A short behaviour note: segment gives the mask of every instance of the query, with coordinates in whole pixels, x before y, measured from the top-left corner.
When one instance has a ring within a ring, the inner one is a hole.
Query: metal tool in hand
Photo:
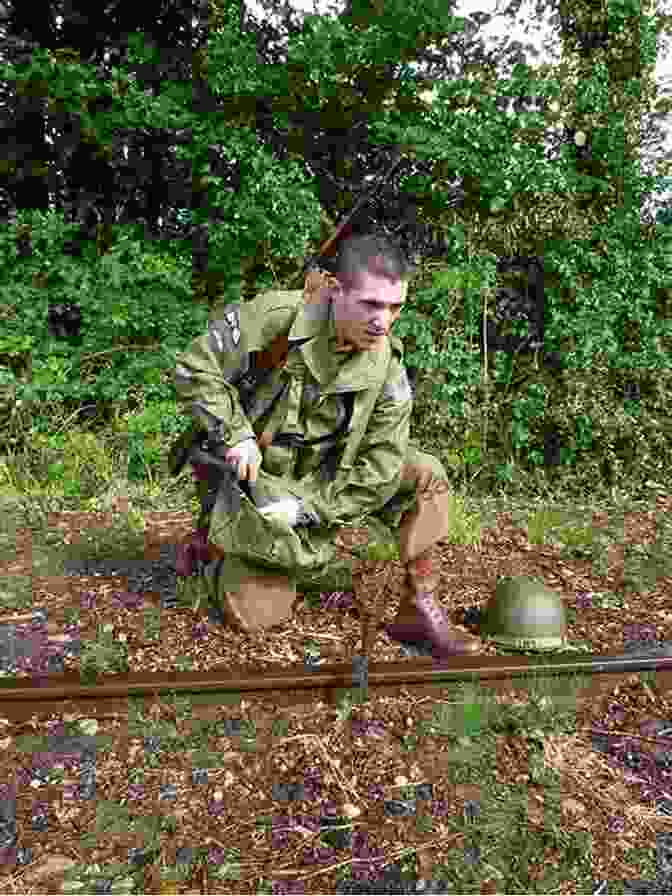
[[[189,449],[187,457],[191,463],[201,465],[209,471],[208,482],[210,489],[217,493],[216,502],[220,511],[236,513],[240,510],[240,496],[242,491],[250,499],[260,513],[266,516],[274,515],[295,520],[291,525],[309,525],[317,523],[300,510],[296,509],[295,503],[301,504],[295,497],[289,496],[280,499],[262,495],[254,482],[238,479],[236,463],[224,460],[204,448],[202,443],[194,442]],[[288,502],[292,502],[291,508]]]

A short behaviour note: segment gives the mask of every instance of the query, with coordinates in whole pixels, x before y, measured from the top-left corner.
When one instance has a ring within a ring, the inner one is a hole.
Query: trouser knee
[[[396,529],[400,524],[405,514],[416,508],[418,494],[438,481],[447,481],[448,477],[442,463],[436,457],[409,446],[401,474],[399,487],[396,493],[376,515],[386,525],[392,529]]]
[[[401,482],[407,489],[424,488],[433,480],[449,480],[442,462],[432,455],[417,450],[409,454],[402,468]]]

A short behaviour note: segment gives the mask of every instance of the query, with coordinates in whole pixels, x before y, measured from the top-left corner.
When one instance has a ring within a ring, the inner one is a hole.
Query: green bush
[[[164,252],[150,252],[132,236],[133,228],[115,227],[114,242],[107,255],[77,259],[62,255],[62,245],[75,228],[53,213],[45,215],[36,211],[21,214],[19,224],[0,227],[0,305],[7,310],[0,337],[0,363],[17,373],[16,398],[34,402],[118,402],[139,387],[150,400],[169,400],[174,396],[168,375],[172,376],[176,353],[206,326],[209,309],[192,301],[191,271],[187,264]],[[50,303],[77,304],[82,311],[81,344],[55,343],[48,335],[47,314]],[[33,254],[29,260],[16,258],[16,228],[24,223],[30,225]]]
[[[544,264],[556,275],[547,297],[546,349],[563,353],[569,369],[549,372],[534,356],[516,360],[500,352],[488,357],[487,377],[476,338],[476,323],[494,288],[494,257],[488,252],[465,263],[459,238],[445,265],[421,268],[395,330],[405,341],[406,362],[423,371],[416,398],[413,436],[441,458],[456,484],[485,491],[547,490],[553,483],[577,494],[622,484],[639,489],[648,481],[661,481],[672,450],[669,355],[664,351],[669,332],[660,312],[661,289],[669,282],[668,259],[660,246],[613,244],[612,256],[619,270],[630,270],[644,259],[636,301],[610,277],[608,290],[596,263],[593,281],[579,292],[572,310],[562,302],[563,289],[588,257],[580,246],[549,252]],[[31,433],[26,472],[72,496],[93,494],[111,470],[101,454],[91,460],[91,444],[83,440],[67,449],[78,455],[76,463],[64,461],[65,450],[49,437],[66,427],[80,405],[118,407],[115,423],[103,422],[114,456],[124,456],[126,477],[140,481],[158,472],[169,443],[191,422],[175,404],[172,380],[176,354],[207,327],[208,309],[192,300],[189,274],[177,255],[146,252],[121,227],[109,255],[75,260],[60,255],[60,247],[70,228],[55,215],[29,214],[34,254],[29,261],[17,259],[12,226],[0,230],[2,332],[0,336],[0,412],[6,433],[5,444],[17,445]],[[78,303],[83,313],[82,344],[73,348],[49,341],[46,326],[47,307],[55,301]],[[544,466],[543,437],[548,425],[556,426],[564,443],[560,466],[547,471]],[[640,319],[639,351],[624,350],[622,321],[626,312]],[[623,401],[617,387],[625,378],[640,384],[641,406]]]
[[[146,477],[148,471],[156,471],[162,466],[167,448],[177,436],[186,430],[191,424],[190,418],[180,412],[175,401],[160,401],[154,404],[144,407],[141,411],[124,415],[122,425],[127,434],[128,467],[127,472],[129,480],[140,480]]]
[[[567,350],[566,340],[553,341],[553,332],[569,333],[577,324],[572,312],[563,308],[563,325],[547,329],[546,350],[562,350],[570,369],[555,371],[545,368],[536,355],[514,360],[500,351],[489,357],[487,381],[482,368],[479,345],[473,338],[475,321],[492,282],[487,258],[479,265],[422,270],[394,331],[405,340],[405,362],[421,370],[412,422],[414,437],[441,458],[455,484],[486,492],[527,490],[546,491],[553,485],[576,495],[610,490],[616,484],[646,491],[646,481],[665,482],[664,469],[672,456],[669,355],[660,350],[668,331],[664,319],[655,316],[657,285],[666,281],[668,266],[659,258],[660,268],[649,271],[650,283],[643,281],[638,301],[595,287],[585,297],[585,309],[591,307],[588,297],[596,292],[602,297],[587,331],[598,335],[601,326],[606,330],[605,347],[613,344],[611,324],[626,307],[638,307],[640,319],[648,321],[649,344],[641,337],[641,351],[628,355],[617,346],[608,351],[595,349],[590,365],[580,363],[586,344],[599,346],[600,338],[576,339],[574,352]],[[563,444],[560,467],[544,468],[544,434],[550,425],[556,427]],[[639,384],[641,392],[640,406],[623,400],[620,387],[625,380]],[[560,321],[560,307],[553,289],[546,296],[553,320]],[[515,389],[510,385],[515,373]]]
[[[57,213],[23,212],[16,224],[0,228],[0,422],[3,428],[3,478],[10,488],[85,499],[99,493],[119,471],[112,458],[125,458],[125,474],[132,479],[144,478],[158,468],[172,436],[182,431],[190,422],[177,411],[172,383],[176,354],[207,325],[208,309],[192,300],[190,266],[177,255],[150,251],[132,237],[134,228],[118,228],[116,242],[108,254],[98,259],[91,246],[77,259],[62,255],[62,245],[76,225],[65,224]],[[49,339],[47,324],[48,306],[59,303],[77,304],[82,312],[81,338],[75,345]],[[17,228],[30,228],[32,257],[19,260],[15,249]],[[96,410],[96,426],[79,420],[81,409]],[[96,427],[104,433],[104,439],[94,437]],[[133,405],[143,408],[134,415]]]

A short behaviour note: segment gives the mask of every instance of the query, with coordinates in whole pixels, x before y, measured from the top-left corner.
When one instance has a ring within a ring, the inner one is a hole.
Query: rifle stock
[[[353,233],[353,221],[362,208],[378,193],[384,183],[386,183],[404,158],[397,148],[392,163],[370,189],[359,198],[352,209],[337,226],[333,235],[323,242],[318,251],[317,255],[310,256],[305,260],[301,270],[291,282],[298,281],[299,277],[306,278],[310,271],[319,268],[320,259],[333,257],[336,253],[339,243],[348,238]]]

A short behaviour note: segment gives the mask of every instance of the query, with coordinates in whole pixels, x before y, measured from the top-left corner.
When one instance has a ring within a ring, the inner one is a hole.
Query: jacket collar
[[[328,385],[331,392],[354,391],[368,389],[384,381],[390,361],[391,351],[389,337],[385,341],[384,347],[376,351],[356,351],[349,353],[336,353],[336,332],[333,303],[301,304],[288,336],[290,348],[298,347],[306,364],[314,378],[323,386]]]

